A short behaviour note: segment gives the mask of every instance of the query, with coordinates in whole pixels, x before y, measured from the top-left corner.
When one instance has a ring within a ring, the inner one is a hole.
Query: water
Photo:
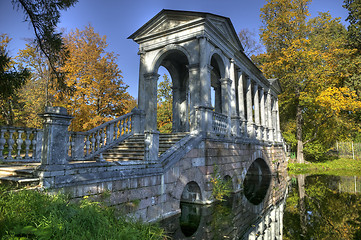
[[[235,194],[223,202],[207,206],[183,203],[181,205],[182,214],[165,220],[162,224],[173,239],[293,239],[361,239],[361,177],[357,177],[317,175],[299,176],[284,176],[270,177],[248,176],[244,183],[245,192]]]

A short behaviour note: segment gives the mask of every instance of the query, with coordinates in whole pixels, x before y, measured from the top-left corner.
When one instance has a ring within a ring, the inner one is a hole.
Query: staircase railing
[[[0,162],[40,162],[43,131],[42,129],[26,128],[20,127],[4,126],[0,126]]]
[[[86,132],[70,132],[69,149],[69,160],[88,160],[92,159],[99,154],[98,160],[102,161],[102,153],[109,148],[120,142],[131,135],[135,124],[133,117],[133,112],[132,112],[118,118],[105,123],[97,127]]]

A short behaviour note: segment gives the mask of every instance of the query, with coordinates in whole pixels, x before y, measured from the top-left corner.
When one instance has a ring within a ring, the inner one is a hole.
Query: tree
[[[135,101],[126,91],[128,87],[122,80],[121,72],[115,62],[117,57],[113,52],[105,52],[107,45],[106,40],[106,36],[101,37],[90,25],[83,30],[76,29],[65,36],[64,41],[69,54],[67,60],[61,68],[62,72],[66,72],[65,84],[72,91],[68,92],[57,91],[54,95],[56,105],[66,107],[71,115],[75,117],[72,121],[71,129],[75,131],[84,131],[92,128],[104,122],[129,112],[132,109],[128,109],[129,104]]]
[[[23,86],[19,92],[19,103],[21,103],[21,108],[16,110],[16,116],[17,120],[27,127],[38,128],[42,128],[42,119],[37,115],[44,111],[44,107],[52,103],[51,95],[50,97],[47,89],[52,88],[50,81],[51,75],[52,75],[48,60],[41,51],[38,51],[35,43],[31,42],[27,44],[25,49],[20,50],[16,58],[15,58],[17,66],[21,69],[25,68],[29,70],[31,74],[29,81]]]
[[[249,57],[252,58],[253,55],[259,55],[262,49],[262,45],[257,41],[255,33],[246,28],[243,29],[241,29],[238,35],[244,49],[244,53]]]
[[[258,62],[261,63],[261,67],[267,78],[279,78],[283,87],[284,91],[279,97],[280,101],[280,113],[283,129],[288,137],[294,135],[294,144],[297,148],[297,162],[304,163],[304,146],[307,145],[309,151],[314,146],[322,146],[328,140],[326,147],[336,139],[329,139],[333,134],[329,135],[327,140],[322,133],[332,131],[336,121],[344,111],[353,111],[361,105],[351,90],[345,87],[342,82],[346,74],[344,70],[346,62],[339,59],[348,59],[351,53],[349,49],[345,49],[344,28],[337,19],[332,19],[328,13],[322,13],[317,17],[307,22],[309,0],[284,0],[280,1],[268,0],[266,4],[261,10],[262,25],[261,30],[261,38],[266,48],[267,52],[258,56]],[[346,101],[337,101],[339,95],[345,97]],[[329,108],[333,103],[334,109]],[[326,94],[330,98],[323,98]],[[350,106],[348,102],[354,102]]]
[[[8,56],[6,48],[11,39],[5,34],[1,34],[0,37],[0,90],[1,114],[5,124],[8,125],[14,125],[14,108],[16,107],[18,90],[23,86],[30,75],[28,69],[23,69],[18,71],[13,64],[10,57]]]
[[[13,6],[18,9],[22,9],[25,16],[24,20],[29,21],[34,30],[35,36],[35,41],[40,50],[48,60],[50,68],[52,71],[52,80],[57,83],[59,88],[65,89],[64,80],[64,72],[60,72],[59,64],[61,64],[64,60],[64,46],[62,40],[61,33],[56,33],[55,30],[60,18],[60,10],[65,10],[74,5],[78,0],[49,0],[45,1],[41,0],[12,0]]]
[[[361,52],[361,1],[359,0],[344,0],[344,4],[343,7],[347,9],[349,11],[349,15],[345,20],[349,22],[348,31],[348,36],[349,42],[352,47],[357,49]]]
[[[157,105],[157,127],[160,132],[164,133],[168,133],[172,132],[172,118],[173,120],[172,111],[172,101],[173,103],[171,84],[170,80],[166,74],[164,74],[163,77],[163,81],[159,82],[158,86],[157,95],[158,102]]]

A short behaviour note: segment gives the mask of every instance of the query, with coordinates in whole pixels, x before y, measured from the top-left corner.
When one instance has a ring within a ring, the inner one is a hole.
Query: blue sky
[[[61,21],[58,28],[64,28],[68,31],[77,28],[82,29],[90,23],[99,34],[107,36],[108,50],[119,54],[118,59],[118,64],[123,73],[124,81],[129,86],[128,90],[132,96],[137,97],[138,81],[139,55],[137,55],[138,49],[138,44],[126,38],[129,36],[160,11],[163,9],[167,9],[208,12],[230,18],[237,33],[241,28],[246,28],[258,32],[261,23],[260,16],[260,8],[267,2],[264,0],[125,0],[80,0],[75,6],[64,12],[62,12]],[[0,34],[6,33],[13,39],[10,45],[10,56],[15,56],[19,49],[25,48],[25,38],[34,38],[33,31],[24,20],[23,13],[14,9],[10,0],[0,0]],[[317,12],[324,12],[329,11],[333,17],[341,17],[343,23],[346,25],[347,12],[342,6],[343,0],[313,0],[309,9],[312,17],[317,16]]]

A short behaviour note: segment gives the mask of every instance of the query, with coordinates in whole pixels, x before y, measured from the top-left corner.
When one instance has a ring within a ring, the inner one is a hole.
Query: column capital
[[[186,66],[190,72],[191,71],[198,70],[200,65],[199,63],[196,63],[187,65]]]
[[[223,86],[223,84],[231,86],[232,82],[233,81],[229,78],[221,78],[220,81]]]
[[[154,72],[152,73],[148,73],[144,74],[145,81],[146,80],[148,81],[155,80],[157,81],[159,79],[160,75],[158,73],[154,73]]]

